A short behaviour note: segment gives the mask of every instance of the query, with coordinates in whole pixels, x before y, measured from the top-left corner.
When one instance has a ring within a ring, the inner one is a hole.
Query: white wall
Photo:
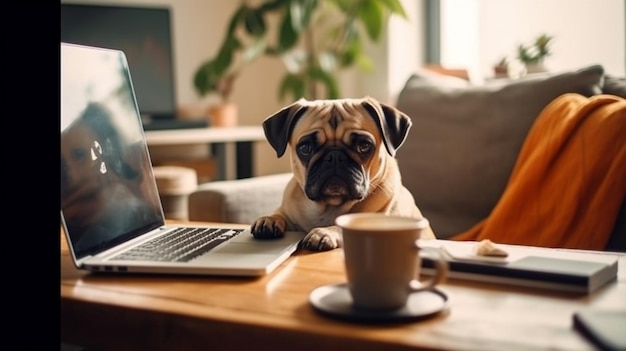
[[[441,25],[441,64],[449,68],[465,68],[470,69],[479,65],[479,35],[480,24],[479,23],[479,6],[476,0],[459,1],[453,0],[442,0],[440,4],[441,18],[440,17]]]
[[[376,69],[373,73],[361,73],[354,75],[353,83],[354,87],[347,85],[344,94],[355,97],[367,95],[371,96],[382,102],[393,104],[397,101],[397,97],[410,75],[416,71],[423,63],[425,47],[425,40],[423,36],[423,0],[401,0],[407,15],[406,19],[395,16],[390,18],[387,30],[379,43],[369,43],[367,51],[375,63]],[[349,82],[344,80],[344,84]]]
[[[593,64],[602,64],[607,73],[623,76],[626,72],[626,28],[625,24],[626,10],[624,0],[453,0],[441,0],[442,18],[442,64],[457,67],[466,67],[476,74],[488,77],[492,75],[493,64],[503,55],[515,60],[516,49],[519,44],[531,42],[540,34],[545,33],[555,37],[552,47],[554,53],[546,61],[547,68],[552,71],[560,71],[574,69]]]

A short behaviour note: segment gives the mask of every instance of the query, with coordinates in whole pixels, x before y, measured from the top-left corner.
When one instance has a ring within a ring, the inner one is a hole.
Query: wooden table
[[[217,180],[249,178],[253,176],[253,143],[266,140],[262,126],[239,126],[237,127],[219,127],[187,129],[157,130],[145,131],[146,141],[149,147],[175,146],[184,145],[204,144],[209,145],[211,153],[216,157],[218,164]]]
[[[345,282],[342,249],[317,253],[297,253],[270,275],[258,279],[213,277],[153,276],[112,276],[88,274],[75,269],[70,259],[65,240],[61,235],[61,341],[102,350],[279,350],[405,350],[416,349],[439,350],[594,350],[593,346],[572,328],[572,314],[578,309],[590,307],[602,309],[626,309],[626,255],[622,255],[619,262],[618,280],[590,295],[576,295],[461,281],[448,280],[441,288],[450,298],[450,310],[427,320],[395,325],[365,325],[339,321],[318,315],[308,303],[308,294],[317,286]]]

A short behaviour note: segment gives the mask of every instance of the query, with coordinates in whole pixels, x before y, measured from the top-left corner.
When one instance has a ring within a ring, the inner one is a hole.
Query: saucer
[[[353,306],[352,299],[346,283],[342,284],[321,286],[315,289],[309,294],[309,301],[316,311],[322,314],[340,319],[358,322],[403,322],[414,321],[427,318],[435,315],[448,308],[448,296],[438,289],[426,290],[413,293],[409,296],[407,303],[404,307],[392,310],[374,310],[358,308]]]

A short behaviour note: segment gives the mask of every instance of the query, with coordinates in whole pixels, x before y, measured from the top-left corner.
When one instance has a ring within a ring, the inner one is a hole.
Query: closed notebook
[[[513,245],[499,245],[508,252],[508,256],[503,258],[480,257],[474,253],[476,242],[461,242],[440,240],[430,242],[424,241],[424,245],[441,247],[448,259],[451,278],[479,281],[508,285],[512,285],[585,294],[591,293],[616,280],[618,264],[618,254],[588,251],[553,249]],[[430,274],[433,270],[433,261],[425,257],[423,261],[424,273]]]
[[[626,350],[626,310],[610,309],[600,309],[588,308],[576,311],[573,316],[573,327],[598,347],[602,350],[613,351],[622,350]]]

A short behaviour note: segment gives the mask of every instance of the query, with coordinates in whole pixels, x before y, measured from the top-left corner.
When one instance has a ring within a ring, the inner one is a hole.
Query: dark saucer
[[[337,284],[318,287],[311,292],[309,296],[309,301],[316,311],[328,316],[341,319],[358,322],[378,323],[403,322],[414,321],[424,319],[435,315],[448,308],[448,296],[438,289],[428,290],[414,293],[410,295],[406,305],[401,308],[393,310],[374,310],[357,308],[353,306],[352,299],[346,284]]]

